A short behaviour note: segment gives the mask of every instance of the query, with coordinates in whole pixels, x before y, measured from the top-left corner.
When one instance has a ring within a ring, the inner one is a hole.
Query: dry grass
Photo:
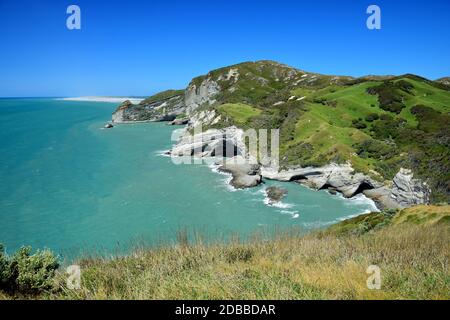
[[[184,246],[137,252],[132,256],[110,260],[86,260],[80,262],[83,272],[82,289],[76,291],[64,289],[60,293],[47,296],[43,298],[82,299],[450,299],[449,242],[449,227],[444,225],[418,226],[408,224],[387,228],[360,236],[338,236],[319,234],[303,236],[281,236],[274,241],[206,247],[202,245]],[[373,263],[381,268],[382,290],[369,290],[366,285],[366,268]]]
[[[129,256],[111,259],[89,258],[76,262],[82,267],[82,287],[78,290],[68,290],[64,285],[66,275],[60,273],[57,277],[57,291],[31,298],[48,299],[450,299],[450,228],[448,223],[449,207],[424,206],[401,211],[394,216],[375,214],[355,218],[334,226],[329,230],[300,236],[294,232],[281,234],[271,241],[256,239],[246,244],[237,242],[229,244],[207,246],[202,244],[190,245],[180,236],[180,245],[172,247],[167,246],[156,249],[142,249]],[[382,290],[368,290],[366,283],[367,277],[366,270],[371,264],[381,267]],[[376,227],[360,234],[361,226],[369,223]],[[0,299],[10,298],[0,292]]]

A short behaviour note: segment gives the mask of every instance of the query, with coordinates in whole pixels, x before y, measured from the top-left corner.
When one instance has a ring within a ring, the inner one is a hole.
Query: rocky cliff
[[[171,121],[181,114],[185,111],[184,98],[184,91],[170,90],[144,100],[138,104],[134,104],[127,100],[120,105],[112,115],[112,121],[115,123],[123,123],[141,121]]]

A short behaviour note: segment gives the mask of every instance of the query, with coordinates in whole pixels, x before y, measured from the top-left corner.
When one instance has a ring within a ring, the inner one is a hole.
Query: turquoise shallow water
[[[170,139],[173,127],[160,123],[121,125],[109,130],[102,129],[117,105],[109,103],[64,101],[47,99],[0,99],[0,241],[11,251],[25,244],[38,248],[50,248],[63,255],[73,255],[83,251],[100,250],[106,252],[116,252],[117,248],[124,250],[141,241],[151,244],[162,241],[175,241],[179,229],[195,230],[210,239],[227,237],[232,234],[245,237],[268,228],[286,228],[297,226],[308,229],[322,227],[336,222],[346,217],[374,209],[373,203],[363,198],[349,200],[323,192],[316,192],[296,184],[270,181],[258,188],[233,192],[226,183],[228,177],[214,172],[206,165],[174,165],[170,158],[161,156],[161,151],[169,149],[172,143]],[[290,190],[280,207],[270,207],[265,204],[263,188],[274,183]]]

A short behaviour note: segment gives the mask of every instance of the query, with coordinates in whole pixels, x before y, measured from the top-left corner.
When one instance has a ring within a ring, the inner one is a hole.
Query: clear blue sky
[[[309,71],[330,74],[349,75],[414,73],[433,79],[450,75],[450,0],[331,1],[273,0],[178,0],[119,1],[109,0],[0,0],[0,96],[69,96],[92,95],[149,95],[163,89],[185,87],[191,78],[215,68],[249,60],[269,59],[279,61]],[[382,12],[382,29],[377,32],[366,29],[366,8],[371,4],[380,5]],[[66,9],[72,3],[81,7],[82,30],[69,31],[66,27]]]

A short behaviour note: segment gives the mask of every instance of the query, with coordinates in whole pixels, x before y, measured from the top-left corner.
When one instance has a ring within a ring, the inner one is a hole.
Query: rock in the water
[[[236,161],[238,157],[235,157],[228,161],[225,161],[223,165],[218,170],[232,174],[232,179],[230,183],[234,188],[241,189],[248,188],[258,186],[262,181],[262,179],[259,168],[259,165],[255,164],[245,163],[245,161]]]
[[[104,128],[108,128],[107,129],[115,127],[112,125],[114,124],[109,123],[105,125]]]
[[[266,189],[266,194],[269,200],[269,204],[272,204],[280,202],[286,195],[288,192],[287,190],[279,187],[273,186]]]

